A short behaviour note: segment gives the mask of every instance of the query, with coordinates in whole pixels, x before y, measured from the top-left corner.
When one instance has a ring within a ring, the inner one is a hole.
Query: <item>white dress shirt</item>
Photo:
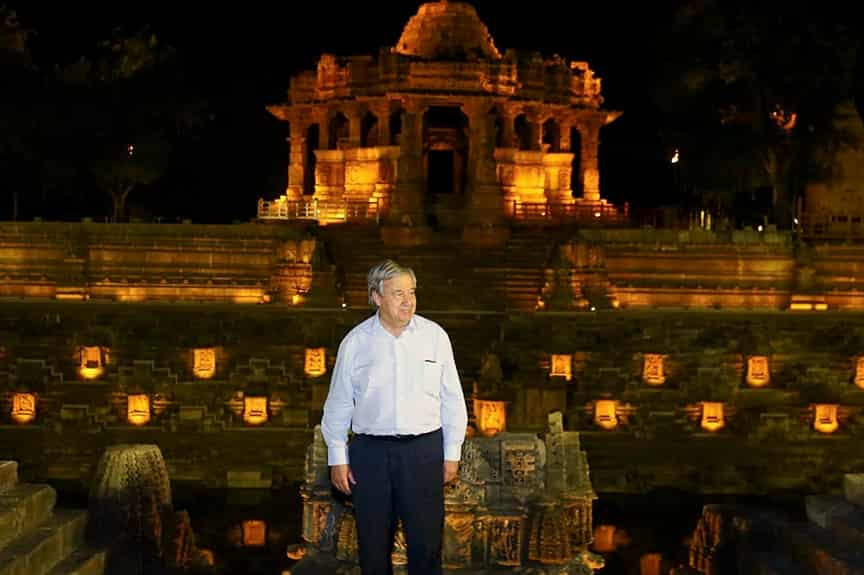
[[[383,327],[377,313],[352,329],[341,342],[324,407],[321,428],[328,450],[328,465],[348,464],[347,438],[350,427],[354,433],[374,435],[407,435],[420,434],[442,429],[445,460],[459,461],[467,427],[467,411],[449,337],[442,327],[432,321],[415,314],[399,337],[395,337]]]

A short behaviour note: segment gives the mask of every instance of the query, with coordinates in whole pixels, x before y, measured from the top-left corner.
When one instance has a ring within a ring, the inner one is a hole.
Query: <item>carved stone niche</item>
[[[21,424],[26,424],[35,420],[36,414],[36,396],[32,393],[24,393],[18,392],[12,394],[12,398],[11,417],[14,422]]]
[[[262,547],[266,545],[267,533],[267,524],[264,520],[251,519],[242,521],[242,545],[245,547]]]
[[[193,374],[196,379],[209,379],[213,378],[216,372],[216,352],[215,348],[210,347],[206,348],[197,348],[193,349]]]
[[[617,401],[613,400],[596,400],[594,407],[594,423],[599,427],[606,430],[611,430],[617,428],[618,424],[617,409]]]
[[[150,396],[146,394],[140,393],[138,394],[131,394],[127,396],[127,420],[130,424],[138,426],[146,425],[151,420],[151,413]]]
[[[268,398],[265,396],[256,396],[244,395],[243,419],[246,424],[253,425],[260,425],[267,422],[269,417],[268,406]]]
[[[725,426],[724,411],[724,404],[721,402],[701,402],[702,411],[700,427],[706,431],[713,432],[718,431]]]
[[[767,386],[770,382],[770,371],[769,360],[767,356],[759,355],[747,356],[746,373],[745,381],[749,386],[757,388]]]
[[[562,377],[569,382],[572,378],[572,355],[568,354],[552,354],[550,361],[550,376],[555,377]]]
[[[109,353],[109,349],[101,346],[81,346],[79,349],[79,374],[84,379],[90,380],[99,378],[104,372],[104,366],[108,363]]]
[[[864,390],[864,354],[856,358],[855,372],[853,381],[856,386]]]
[[[839,428],[838,413],[838,404],[816,404],[813,408],[814,412],[813,427],[818,432],[826,434],[834,433]]]
[[[664,384],[666,380],[665,371],[664,369],[666,356],[661,354],[644,354],[643,359],[643,364],[642,377],[644,382],[649,385],[655,386],[659,386]]]
[[[521,515],[512,515],[498,515],[485,518],[488,525],[487,550],[489,563],[493,565],[508,566],[521,566],[521,551],[523,547],[523,538],[525,518]]]
[[[474,410],[474,414],[478,430],[484,437],[491,437],[499,433],[506,431],[506,402],[500,401],[473,399]]]
[[[304,371],[307,376],[312,377],[319,377],[326,374],[326,348],[320,347],[322,348],[306,348],[305,353]]]

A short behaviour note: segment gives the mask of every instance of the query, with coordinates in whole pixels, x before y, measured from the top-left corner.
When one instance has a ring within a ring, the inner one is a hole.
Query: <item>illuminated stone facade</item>
[[[316,69],[292,76],[286,102],[268,108],[273,115],[290,124],[290,150],[287,193],[274,201],[259,202],[260,218],[311,218],[325,224],[353,219],[386,219],[391,223],[424,226],[431,215],[440,223],[456,212],[464,211],[464,223],[496,224],[505,219],[540,219],[615,218],[616,210],[600,198],[598,152],[600,129],[620,115],[602,108],[601,83],[586,62],[499,50],[474,8],[467,3],[442,1],[423,4],[406,25],[396,45],[373,56],[321,56]]]

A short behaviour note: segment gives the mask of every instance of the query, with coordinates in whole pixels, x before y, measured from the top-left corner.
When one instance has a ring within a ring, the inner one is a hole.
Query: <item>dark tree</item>
[[[681,149],[681,175],[704,199],[728,209],[734,203],[735,195],[764,185],[773,191],[774,221],[782,227],[791,224],[795,200],[804,185],[808,167],[818,146],[830,146],[839,136],[832,121],[836,107],[854,95],[856,66],[860,55],[859,26],[850,9],[830,2],[808,2],[692,0],[684,3],[660,37],[658,102],[664,111],[668,144]]]

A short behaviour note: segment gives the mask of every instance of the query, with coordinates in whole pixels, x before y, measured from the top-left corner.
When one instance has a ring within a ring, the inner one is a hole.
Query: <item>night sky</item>
[[[313,2],[303,6],[296,2],[196,3],[140,2],[110,3],[98,7],[84,3],[12,2],[8,6],[17,11],[23,25],[37,30],[33,43],[34,57],[43,65],[71,61],[88,54],[99,40],[109,38],[113,27],[121,26],[132,32],[145,25],[182,54],[190,80],[210,103],[210,120],[201,141],[184,153],[183,168],[168,176],[147,201],[130,196],[130,204],[143,203],[151,215],[205,222],[246,221],[254,216],[257,197],[274,198],[285,189],[287,166],[286,128],[264,110],[265,105],[281,101],[293,73],[315,68],[319,54],[375,54],[380,46],[394,46],[406,21],[415,13],[421,2]],[[557,53],[568,59],[587,60],[603,81],[606,107],[626,111],[624,116],[603,132],[604,146],[601,155],[605,195],[614,201],[640,201],[638,189],[665,185],[657,143],[658,117],[652,105],[656,26],[670,15],[675,2],[610,3],[558,2],[507,3],[486,0],[472,2],[502,52],[508,48],[535,50],[547,57]]]

